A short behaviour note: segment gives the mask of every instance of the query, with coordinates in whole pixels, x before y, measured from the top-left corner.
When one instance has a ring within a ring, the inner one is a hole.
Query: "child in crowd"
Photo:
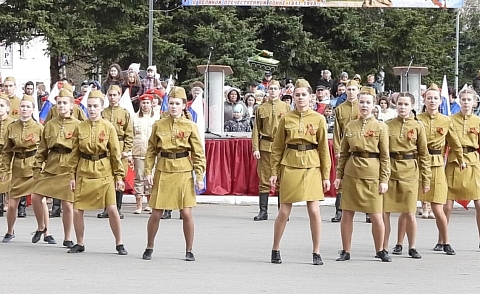
[[[163,89],[162,84],[158,77],[157,76],[157,70],[156,66],[149,66],[147,69],[147,76],[141,82],[141,86],[142,90],[138,93],[139,96],[142,95],[148,91],[152,89],[159,89],[159,90]]]
[[[252,130],[250,124],[250,119],[248,118],[244,118],[243,110],[243,105],[239,104],[234,107],[233,114],[233,119],[226,121],[224,127],[224,131],[227,132],[251,132]]]
[[[327,105],[325,108],[324,113],[327,125],[328,133],[333,133],[333,130],[335,122],[335,117],[333,112],[333,108],[331,105]]]

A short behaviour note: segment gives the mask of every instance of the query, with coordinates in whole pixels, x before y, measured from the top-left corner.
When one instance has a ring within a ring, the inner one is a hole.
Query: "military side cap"
[[[0,99],[3,99],[7,101],[10,101],[8,95],[2,93],[1,95],[0,93]]]
[[[108,88],[108,92],[111,91],[117,91],[120,95],[122,92],[121,88],[117,85],[112,85]]]
[[[143,101],[148,100],[153,101],[154,98],[153,95],[149,94],[144,94],[140,96],[139,99],[141,101]]]
[[[29,95],[24,94],[21,101],[28,101],[32,102],[33,105],[35,105],[35,101],[33,97]]]
[[[105,97],[103,93],[99,90],[92,90],[89,94],[88,98],[98,98],[102,100],[103,101]]]
[[[187,98],[186,92],[184,88],[176,86],[172,88],[169,94],[169,98],[178,98],[186,100]]]
[[[9,76],[5,78],[3,82],[13,82],[15,85],[16,81],[15,78],[11,76]]]
[[[73,87],[69,84],[64,84],[62,88],[63,89],[67,90],[73,93]]]
[[[441,92],[440,91],[440,90],[437,84],[434,83],[433,82],[427,90],[428,91],[433,90]]]
[[[60,97],[63,97],[74,98],[73,93],[67,89],[62,88],[59,92],[58,96],[54,98]]]
[[[357,81],[355,80],[352,80],[348,81],[348,82],[346,86],[348,87],[353,86],[357,86],[355,87],[359,88],[359,85]]]
[[[376,97],[376,92],[374,88],[372,87],[367,86],[363,86],[362,88],[361,86],[360,93],[366,93],[372,95],[374,97]]]
[[[311,87],[308,81],[304,79],[298,79],[295,84],[295,88],[306,87],[311,88]]]
[[[280,88],[280,84],[279,81],[275,80],[273,80],[269,82],[269,87],[273,85],[275,85]]]

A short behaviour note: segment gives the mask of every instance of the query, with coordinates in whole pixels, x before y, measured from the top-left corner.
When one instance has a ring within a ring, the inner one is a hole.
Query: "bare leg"
[[[311,235],[313,244],[313,253],[320,253],[321,228],[321,217],[320,213],[319,202],[317,201],[308,201],[307,203],[307,207],[308,215],[309,215]]]
[[[117,207],[116,205],[110,205],[106,207],[106,210],[109,216],[109,221],[110,227],[115,238],[116,244],[117,245],[123,244],[122,242],[122,238],[121,225],[120,218]]]
[[[385,228],[382,216],[382,213],[369,213],[370,218],[372,222],[372,233],[376,252],[378,252],[383,250],[382,246],[383,244],[385,232]]]
[[[292,207],[292,203],[282,203],[274,224],[274,240],[272,250],[279,250],[280,248],[280,242],[284,232],[286,225],[288,217],[289,218],[291,211]]]
[[[449,244],[448,231],[447,219],[444,212],[442,204],[435,203],[431,203],[432,210],[435,216],[436,220],[437,227],[439,231],[439,239],[443,242],[439,244]]]
[[[405,213],[401,213],[399,216],[398,221],[397,241],[396,245],[403,245],[404,239],[406,232],[407,221]]]
[[[73,223],[73,214],[74,216],[73,209],[73,203],[66,201],[62,201],[63,212],[62,217],[63,226],[64,232],[64,240],[67,241],[71,241],[71,234]]]
[[[194,223],[192,213],[192,209],[190,208],[185,208],[180,210],[180,212],[183,222],[183,228],[184,236],[186,244],[186,252],[191,252],[193,247],[194,235]]]
[[[17,216],[17,210],[20,199],[21,198],[11,199],[11,197],[8,201],[7,218],[7,233],[12,234],[13,236],[14,230],[14,226]]]
[[[147,249],[153,249],[154,247],[154,243],[156,235],[158,230],[161,217],[163,213],[163,210],[156,209],[152,209],[152,212],[149,218],[147,225]]]
[[[83,246],[84,244],[84,211],[82,210],[74,210],[73,217],[74,226],[77,242],[78,245]]]
[[[406,232],[409,244],[409,249],[415,248],[417,246],[416,245],[417,223],[415,213],[405,213],[406,225]]]
[[[38,231],[42,231],[47,228],[48,230],[48,222],[49,218],[48,207],[46,203],[45,197],[42,195],[36,194],[32,194],[31,198],[34,212],[37,222],[37,229]],[[48,236],[48,232],[45,232],[44,236]]]
[[[453,206],[454,202],[453,200],[447,200],[446,204],[444,205],[443,206],[443,211],[445,215],[447,223],[448,226],[449,222],[452,210],[453,210]],[[442,239],[440,232],[439,232],[437,245],[438,244],[445,244]]]
[[[385,228],[384,238],[383,245],[383,249],[387,251],[388,251],[389,241],[389,239],[391,231],[391,226],[390,217],[391,213],[387,212],[385,213],[383,213],[383,220]]]
[[[344,251],[349,252],[351,251],[351,246],[353,230],[353,220],[355,213],[354,211],[343,210],[342,214],[341,227],[341,233],[343,249]]]
[[[477,229],[479,233],[479,239],[480,237],[480,201],[478,200],[474,200],[474,203],[476,211],[476,215]]]

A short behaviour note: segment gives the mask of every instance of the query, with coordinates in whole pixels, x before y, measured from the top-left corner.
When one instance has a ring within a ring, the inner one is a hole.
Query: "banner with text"
[[[284,7],[385,7],[408,8],[463,8],[463,0],[346,0],[342,1],[332,0],[264,0],[183,0],[183,5],[186,6],[261,6]]]

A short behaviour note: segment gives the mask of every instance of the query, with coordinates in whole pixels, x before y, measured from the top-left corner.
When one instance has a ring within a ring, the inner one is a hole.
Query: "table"
[[[245,138],[230,139],[207,139],[205,144],[207,165],[206,166],[206,190],[204,194],[209,195],[242,195],[257,196],[259,180],[257,175],[256,166],[256,160],[253,155],[251,139]],[[330,175],[332,189],[324,194],[328,197],[336,197],[336,192],[333,186],[335,178],[335,161],[333,149],[333,141],[329,139],[329,147],[332,163],[332,167]]]

